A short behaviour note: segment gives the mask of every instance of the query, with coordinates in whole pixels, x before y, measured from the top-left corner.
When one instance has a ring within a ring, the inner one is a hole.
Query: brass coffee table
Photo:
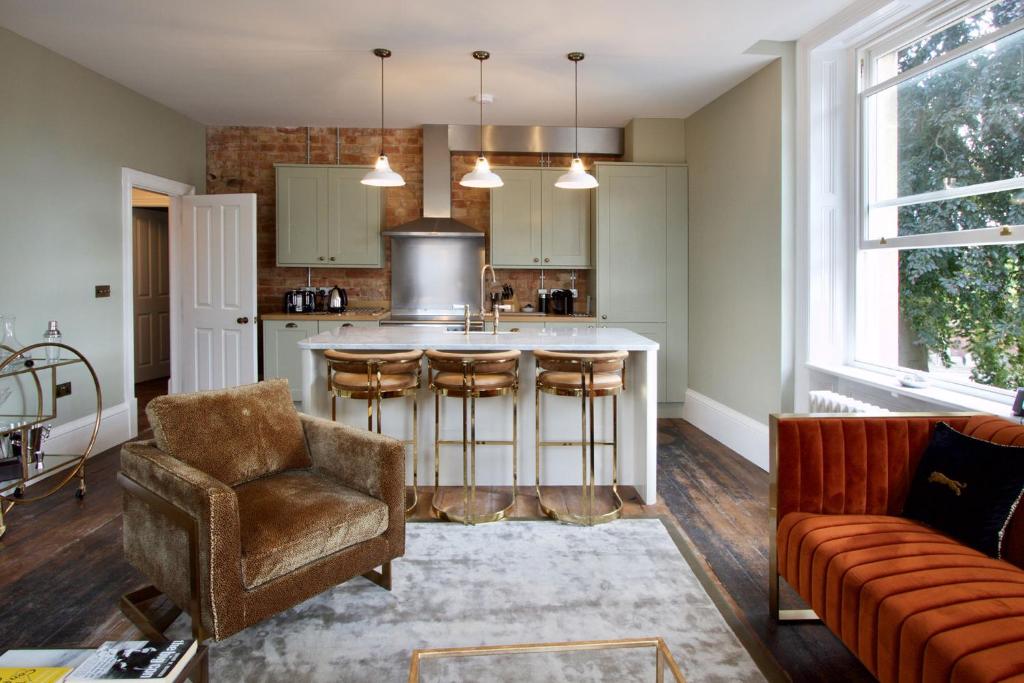
[[[520,681],[535,680],[528,667],[528,663],[539,664],[541,659],[556,658],[543,664],[547,667],[560,667],[561,671],[586,672],[586,680],[605,680],[601,675],[605,670],[599,659],[610,656],[615,650],[629,650],[623,655],[633,657],[632,663],[644,671],[645,680],[658,683],[670,682],[685,683],[685,679],[663,639],[659,638],[636,638],[628,639],[506,645],[413,650],[408,683],[433,683],[437,681],[464,680],[478,680],[482,670],[487,670],[487,680]]]

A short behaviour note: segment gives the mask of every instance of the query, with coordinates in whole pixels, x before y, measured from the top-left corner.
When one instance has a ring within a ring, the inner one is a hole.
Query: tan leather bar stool
[[[324,354],[328,364],[328,387],[331,398],[331,413],[332,421],[336,420],[336,398],[362,399],[367,401],[367,429],[374,432],[374,406],[376,406],[376,433],[382,433],[381,414],[381,401],[393,398],[412,397],[412,438],[403,440],[404,445],[412,445],[413,482],[411,502],[407,493],[407,515],[414,511],[418,502],[418,427],[416,395],[421,385],[421,368],[422,350],[397,351],[352,351],[326,350]]]
[[[625,351],[587,352],[538,350],[534,352],[537,369],[535,397],[536,433],[536,490],[540,507],[547,516],[562,522],[584,525],[593,525],[620,518],[623,502],[618,492],[617,425],[617,397],[625,389],[625,361],[629,354]],[[580,446],[582,459],[581,512],[559,511],[546,505],[541,494],[541,449],[547,446]],[[581,420],[581,441],[541,441],[541,393],[580,398]],[[612,490],[613,504],[609,509],[595,513],[595,452],[598,445],[611,446],[613,479]],[[595,441],[595,398],[612,397],[612,441]]]
[[[434,479],[434,501],[432,506],[434,515],[441,519],[469,524],[478,524],[502,520],[515,505],[517,493],[518,366],[521,353],[517,350],[453,352],[428,350],[429,385],[435,396]],[[477,511],[476,449],[478,445],[512,447],[512,492],[510,501],[505,505],[492,506],[482,511]],[[500,396],[512,395],[512,440],[476,440],[476,399]],[[442,507],[438,506],[440,446],[461,444],[463,465],[463,499],[461,503]],[[462,398],[463,433],[461,441],[440,439],[440,398],[444,397]]]

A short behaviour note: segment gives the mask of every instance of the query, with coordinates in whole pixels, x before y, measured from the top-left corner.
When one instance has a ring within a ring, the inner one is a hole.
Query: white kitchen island
[[[364,350],[438,349],[452,351],[517,349],[522,351],[518,405],[518,479],[520,487],[532,487],[535,480],[535,363],[532,353],[535,349],[592,351],[625,350],[631,353],[626,365],[626,389],[619,397],[619,484],[634,486],[647,504],[656,503],[657,411],[657,342],[625,329],[589,327],[511,331],[512,323],[497,335],[486,332],[445,331],[443,327],[392,326],[370,327],[339,327],[301,341],[303,412],[330,418],[327,365],[322,352],[327,349]],[[542,440],[579,440],[581,436],[581,412],[579,399],[541,394]],[[433,485],[434,467],[434,397],[427,385],[427,372],[424,358],[423,386],[417,397],[419,418],[419,486]],[[580,447],[544,447],[541,463],[542,486],[581,484]],[[477,399],[477,440],[512,439],[512,397]],[[512,486],[510,446],[477,446],[477,476],[479,485]],[[383,433],[409,439],[412,429],[412,397],[383,400]],[[441,439],[462,439],[461,399],[441,398]],[[461,446],[441,447],[440,485],[462,485]],[[365,401],[338,398],[337,420],[356,426],[367,427]],[[599,397],[596,401],[596,440],[611,440],[612,399]],[[596,477],[598,485],[612,484],[611,448],[598,446]],[[412,458],[407,459],[407,484],[412,485]]]

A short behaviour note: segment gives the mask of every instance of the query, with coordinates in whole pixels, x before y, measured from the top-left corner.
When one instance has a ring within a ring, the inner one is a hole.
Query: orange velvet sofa
[[[970,437],[1024,447],[1024,425],[989,415],[890,415],[871,417],[841,415],[771,416],[770,612],[779,621],[821,619],[881,682],[947,681],[970,682],[1024,680],[1024,507],[1018,505],[1004,535],[1003,559],[993,559],[929,527],[900,516],[916,466],[940,420]],[[812,610],[779,610],[779,577],[795,589]]]

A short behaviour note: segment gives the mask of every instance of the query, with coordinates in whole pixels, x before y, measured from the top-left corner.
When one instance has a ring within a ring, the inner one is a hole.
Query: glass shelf
[[[28,428],[34,427],[55,419],[55,415],[40,415],[33,413],[34,414],[11,415],[0,415],[0,436],[19,431]]]
[[[80,455],[45,454],[43,460],[43,467],[38,469],[35,463],[29,463],[29,475],[27,479],[22,480],[20,474],[14,478],[7,478],[8,474],[0,473],[0,493],[6,493],[23,483],[29,483],[38,479],[47,477],[64,470],[77,464],[81,459]]]
[[[83,361],[79,358],[69,359],[61,359],[54,361],[49,361],[37,358],[32,360],[34,364],[30,367],[25,366],[26,359],[18,359],[0,372],[0,377],[14,376],[31,372],[49,369],[81,363]],[[0,359],[0,364],[9,357],[9,355]]]

